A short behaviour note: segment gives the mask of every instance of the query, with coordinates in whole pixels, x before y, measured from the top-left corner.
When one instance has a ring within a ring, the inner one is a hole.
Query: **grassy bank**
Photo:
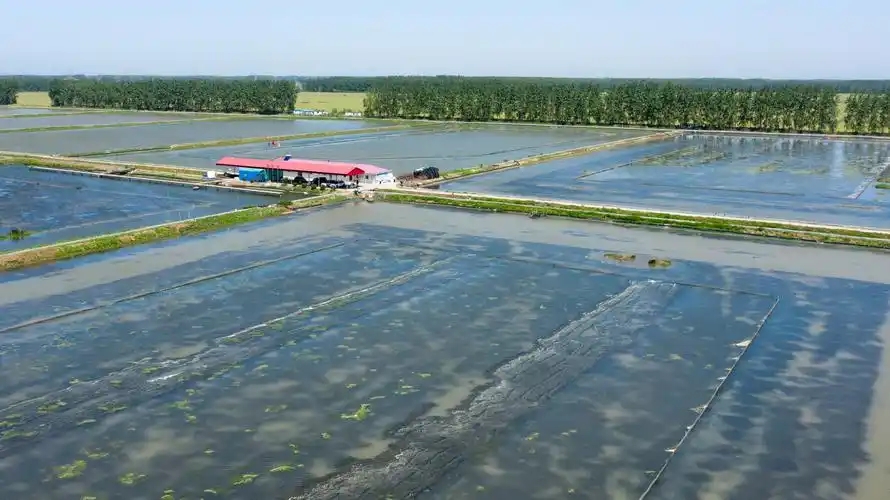
[[[232,146],[245,144],[267,142],[271,140],[279,141],[308,139],[328,137],[375,133],[419,127],[417,125],[405,124],[360,129],[331,131],[274,136],[267,136],[217,140],[140,148],[134,148],[73,154],[67,155],[71,157],[90,157],[160,151],[187,150],[213,147]]]
[[[499,212],[523,213],[535,216],[555,216],[615,223],[664,227],[702,231],[768,237],[811,242],[850,245],[874,248],[890,248],[890,233],[834,227],[813,227],[788,223],[673,214],[661,212],[605,208],[589,206],[491,197],[425,194],[388,191],[381,191],[377,193],[383,201],[399,203],[427,204]]]
[[[437,185],[445,182],[498,171],[528,166],[550,161],[570,158],[608,149],[633,145],[651,141],[665,139],[683,133],[679,131],[663,131],[643,136],[623,139],[604,143],[537,155],[522,159],[508,161],[468,168],[454,170],[442,173],[439,178],[417,183],[418,186],[426,186]]]
[[[295,210],[309,208],[342,201],[347,196],[334,194],[325,196],[319,196],[291,202],[283,202],[270,206],[249,208],[193,219],[175,222],[113,234],[54,244],[0,254],[0,271],[7,271],[94,254],[108,252],[128,247],[186,236],[210,232],[243,224],[291,214]]]
[[[0,165],[8,164],[57,168],[95,173],[109,173],[125,169],[132,170],[131,175],[156,175],[179,179],[198,180],[202,179],[202,172],[196,169],[189,168],[154,164],[144,164],[82,159],[70,157],[59,157],[44,155],[18,154],[11,153],[2,153],[0,157]]]

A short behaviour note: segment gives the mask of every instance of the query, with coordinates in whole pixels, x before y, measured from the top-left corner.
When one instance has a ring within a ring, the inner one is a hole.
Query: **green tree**
[[[19,83],[14,79],[2,79],[0,82],[0,105],[8,105],[16,103],[17,94],[19,90]]]

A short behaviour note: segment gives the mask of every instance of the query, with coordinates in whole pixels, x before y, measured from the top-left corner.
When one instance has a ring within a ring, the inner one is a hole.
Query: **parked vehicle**
[[[414,178],[419,179],[435,179],[440,177],[440,173],[438,168],[430,166],[426,166],[421,168],[415,169],[413,173]]]

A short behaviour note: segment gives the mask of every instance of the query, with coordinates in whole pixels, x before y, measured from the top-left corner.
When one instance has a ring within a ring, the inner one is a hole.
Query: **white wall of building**
[[[283,174],[285,179],[292,180],[300,176],[310,182],[316,178],[324,178],[330,181],[335,181],[354,182],[350,177],[342,175],[328,174],[321,174],[305,173],[286,171]]]
[[[386,172],[386,173],[362,176],[358,180],[359,184],[365,186],[371,186],[384,184],[395,183],[396,181],[395,176],[390,172]]]

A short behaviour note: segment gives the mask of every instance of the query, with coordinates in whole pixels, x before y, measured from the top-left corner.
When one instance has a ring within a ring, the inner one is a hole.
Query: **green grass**
[[[445,195],[410,194],[390,191],[378,191],[381,199],[388,202],[438,205],[498,212],[507,212],[554,216],[626,224],[643,225],[712,232],[768,237],[813,242],[861,246],[875,248],[890,248],[890,234],[845,228],[813,228],[795,224],[726,219],[727,218],[686,216],[657,212],[591,207],[489,197],[453,197]],[[653,267],[660,267],[663,263],[656,262]]]
[[[632,262],[636,260],[636,255],[630,254],[604,253],[604,258],[618,262]]]
[[[301,91],[298,95],[296,105],[296,109],[316,109],[330,112],[334,110],[347,111],[357,111],[362,112],[364,109],[364,103],[365,93],[348,93],[326,92],[309,92]]]
[[[138,229],[109,235],[102,235],[77,241],[65,242],[32,248],[17,252],[0,253],[0,270],[5,271],[34,266],[50,262],[75,258],[88,255],[108,252],[127,247],[214,231],[230,227],[289,214],[294,210],[324,205],[345,200],[345,195],[319,196],[296,201],[290,203],[248,208],[231,212],[182,221],[173,222],[155,227]]]
[[[890,182],[880,182],[875,185],[875,187],[878,189],[890,189]]]

